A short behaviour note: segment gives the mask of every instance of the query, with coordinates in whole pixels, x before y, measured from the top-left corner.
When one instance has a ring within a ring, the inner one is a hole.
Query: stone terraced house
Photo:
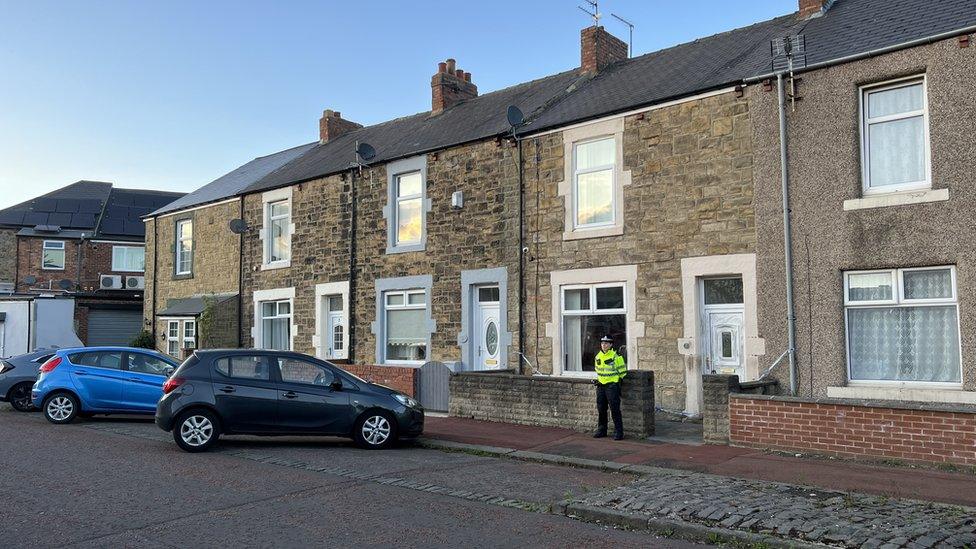
[[[871,344],[844,334],[861,304],[842,301],[846,287],[869,288],[882,271],[889,274],[885,306],[901,307],[907,266],[938,267],[922,277],[951,277],[953,291],[931,298],[953,309],[966,301],[955,296],[970,275],[961,271],[972,250],[969,238],[934,247],[934,234],[956,234],[968,198],[943,199],[952,185],[963,185],[973,158],[972,131],[958,125],[972,117],[973,48],[961,48],[976,19],[974,0],[923,2],[919,0],[801,0],[795,13],[628,60],[626,45],[597,25],[581,31],[581,65],[571,70],[483,95],[452,59],[440,64],[431,81],[431,111],[365,127],[325,110],[318,141],[256,160],[147,218],[148,252],[153,254],[153,305],[145,310],[161,348],[177,351],[188,320],[203,313],[205,295],[234,309],[235,322],[217,323],[212,344],[293,350],[324,357],[407,390],[415,389],[418,366],[440,362],[457,372],[502,370],[560,379],[591,379],[597,340],[608,333],[627,357],[630,369],[654,371],[654,400],[663,409],[695,416],[704,412],[703,374],[735,374],[742,382],[759,380],[770,367],[781,392],[789,392],[789,367],[775,360],[787,349],[777,91],[772,42],[802,34],[804,49],[792,52],[804,79],[788,79],[794,103],[788,108],[789,158],[794,176],[794,279],[797,308],[797,369],[814,372],[798,388],[800,396],[845,396],[848,342],[857,343],[859,360]],[[889,118],[928,122],[921,164],[900,163],[875,149],[914,138],[889,129],[865,139]],[[881,190],[900,168],[925,175],[890,195]],[[503,391],[492,393],[495,407],[520,407],[518,394],[506,399]],[[513,104],[525,115],[514,135],[505,113]],[[886,114],[864,118],[861,109],[877,97]],[[972,371],[945,380],[972,390]],[[906,88],[906,98],[881,99],[885,90]],[[883,168],[862,170],[865,153]],[[967,334],[962,356],[976,351]],[[861,171],[882,182],[864,184]]]

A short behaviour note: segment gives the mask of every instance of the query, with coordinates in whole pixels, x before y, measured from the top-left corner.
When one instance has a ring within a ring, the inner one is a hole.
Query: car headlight
[[[415,408],[419,406],[419,402],[412,398],[406,395],[400,394],[393,394],[394,398],[399,402],[404,405],[408,407]]]

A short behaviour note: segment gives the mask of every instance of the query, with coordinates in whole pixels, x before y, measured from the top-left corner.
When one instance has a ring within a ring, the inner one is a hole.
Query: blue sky
[[[228,1],[0,1],[0,209],[80,179],[108,180],[122,187],[192,191],[250,159],[317,139],[318,118],[325,107],[343,112],[344,117],[366,125],[430,109],[430,80],[438,61],[454,56],[483,93],[579,66],[579,30],[590,24],[575,0],[405,1],[232,2]],[[626,40],[627,28],[608,15],[615,12],[635,23],[634,50],[637,55],[795,11],[796,0],[733,1],[727,0],[606,0],[600,4],[606,28]]]

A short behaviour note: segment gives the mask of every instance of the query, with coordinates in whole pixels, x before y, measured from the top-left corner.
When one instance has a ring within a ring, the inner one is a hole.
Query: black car
[[[233,350],[196,350],[166,382],[156,410],[155,422],[164,431],[172,431],[176,443],[187,452],[201,452],[213,446],[221,434],[276,435],[325,435],[350,437],[361,447],[375,449],[391,447],[399,439],[417,437],[423,432],[424,410],[416,400],[395,390],[368,382],[343,370],[335,365],[303,354],[291,352],[231,349]]]

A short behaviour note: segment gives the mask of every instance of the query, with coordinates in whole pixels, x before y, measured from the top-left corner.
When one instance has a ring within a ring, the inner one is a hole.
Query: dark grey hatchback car
[[[213,446],[221,434],[284,435],[325,435],[350,437],[361,447],[375,449],[391,447],[398,439],[415,438],[423,432],[424,410],[416,400],[392,389],[366,381],[343,370],[335,365],[303,354],[291,352],[231,349],[227,350],[197,350],[172,374],[163,387],[163,397],[158,401],[155,422],[161,429],[172,432],[177,445],[189,452],[201,452]]]

